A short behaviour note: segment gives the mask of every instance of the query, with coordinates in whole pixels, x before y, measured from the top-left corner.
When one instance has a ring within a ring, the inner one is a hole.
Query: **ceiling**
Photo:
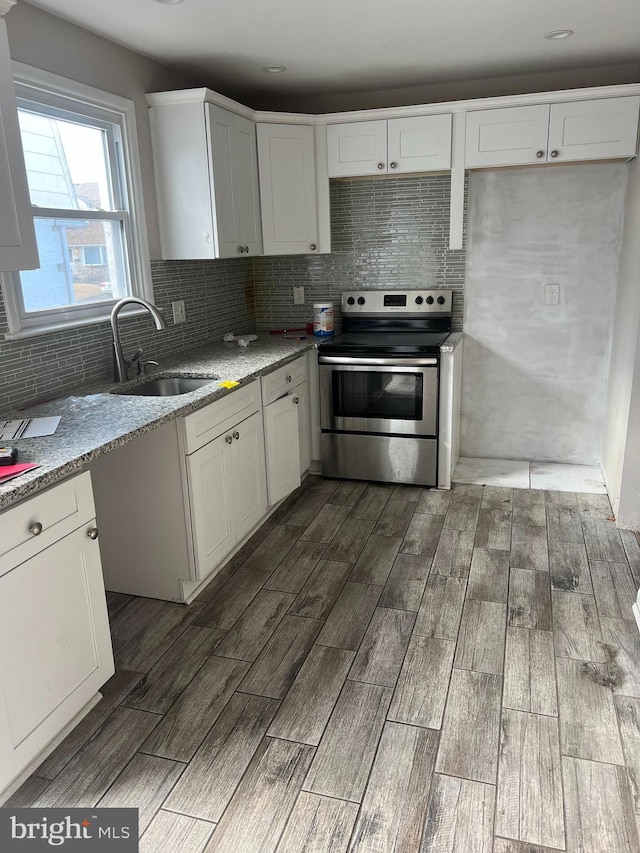
[[[29,0],[35,5],[180,71],[201,84],[220,89],[229,94],[252,93],[259,99],[364,92],[509,75],[518,75],[638,61],[640,57],[640,3],[636,0],[538,0],[526,3],[516,0],[285,0],[186,0],[178,5],[163,5],[153,0]],[[556,29],[574,29],[574,37],[558,41],[545,40],[544,34]],[[286,73],[268,74],[261,69],[270,63],[287,65]]]

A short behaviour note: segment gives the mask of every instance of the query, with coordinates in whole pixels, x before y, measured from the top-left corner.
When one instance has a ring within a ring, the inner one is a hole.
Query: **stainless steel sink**
[[[111,393],[123,395],[168,397],[169,396],[175,396],[191,392],[215,381],[215,377],[205,378],[167,377],[162,377],[149,380],[141,384],[128,388],[114,388]]]

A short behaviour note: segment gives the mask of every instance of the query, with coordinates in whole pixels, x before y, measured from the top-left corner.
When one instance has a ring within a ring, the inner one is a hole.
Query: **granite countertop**
[[[440,350],[441,353],[449,353],[454,352],[457,347],[463,339],[463,332],[456,332],[450,334],[444,343],[441,345]]]
[[[293,360],[315,346],[313,336],[297,341],[263,333],[245,349],[234,343],[216,343],[186,353],[161,365],[151,376],[212,377],[212,384],[182,395],[167,397],[133,396],[109,393],[113,389],[133,386],[145,380],[141,379],[119,386],[107,382],[83,387],[64,397],[20,412],[20,417],[49,415],[61,415],[61,421],[54,436],[18,440],[11,443],[19,448],[19,462],[40,462],[40,467],[0,486],[0,510],[5,508],[66,477],[81,470],[94,459],[157,427],[178,417],[184,416],[234,391],[219,387],[219,382],[230,380],[239,382],[241,386]]]

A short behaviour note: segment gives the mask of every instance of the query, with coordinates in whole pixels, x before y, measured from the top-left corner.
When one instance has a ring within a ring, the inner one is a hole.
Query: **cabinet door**
[[[239,115],[233,115],[232,153],[232,183],[237,230],[245,255],[262,255],[262,229],[261,224],[256,136],[255,123]]]
[[[210,175],[212,202],[214,209],[214,237],[216,245],[216,258],[235,257],[242,253],[241,237],[235,209],[236,203],[233,178],[234,136],[235,114],[216,106],[205,104],[210,152]]]
[[[0,17],[0,271],[10,271],[32,269],[39,267],[39,261],[18,120],[5,20]]]
[[[549,104],[467,112],[466,118],[466,142],[465,165],[468,168],[514,165],[540,162],[546,160],[549,122]]]
[[[549,158],[559,162],[608,158],[631,157],[636,156],[640,96],[626,97],[551,104],[549,135]]]
[[[201,579],[207,576],[233,548],[237,541],[235,520],[231,455],[231,433],[226,433],[187,457],[187,471],[191,520],[194,543],[196,579]]]
[[[388,120],[388,148],[389,172],[425,172],[449,169],[451,165],[451,146],[452,118],[450,114],[394,119]]]
[[[87,534],[96,522],[90,522],[6,573],[0,579],[0,789],[10,782],[85,706],[114,672],[114,668],[98,541],[90,539]]]
[[[311,461],[310,409],[308,383],[305,381],[295,388],[292,394],[294,401],[298,400],[298,425],[299,447],[299,465],[301,474],[309,469]]]
[[[387,120],[377,120],[376,121],[354,122],[342,124],[331,124],[327,126],[328,172],[330,177],[363,176],[387,172]]]
[[[295,254],[307,254],[317,251],[318,239],[315,162],[314,128],[310,126],[257,124],[257,129],[260,188],[264,251],[264,255]]]
[[[237,542],[239,541],[259,523],[266,513],[267,505],[264,437],[262,417],[259,413],[242,422],[231,432],[234,440],[231,446],[233,486],[233,503],[235,518]]]
[[[298,404],[294,403],[295,391],[264,408],[264,418],[268,497],[268,504],[272,506],[296,489],[300,484],[300,461],[298,415]]]

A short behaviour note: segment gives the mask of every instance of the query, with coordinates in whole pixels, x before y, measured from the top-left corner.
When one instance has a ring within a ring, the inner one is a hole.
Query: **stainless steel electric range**
[[[368,291],[345,292],[342,297],[342,334],[319,344],[320,402],[322,474],[331,477],[433,486],[437,485],[439,372],[440,348],[451,332],[452,290]]]

